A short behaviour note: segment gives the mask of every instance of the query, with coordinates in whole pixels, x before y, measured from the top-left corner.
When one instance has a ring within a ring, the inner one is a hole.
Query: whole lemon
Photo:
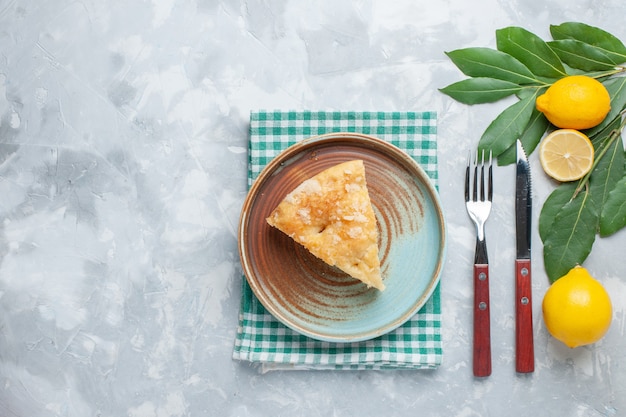
[[[550,334],[571,348],[589,344],[596,342],[602,338],[608,330],[612,319],[612,305],[608,294],[602,285],[590,275],[586,269],[580,266],[575,266],[565,275],[554,282],[547,291],[543,299],[542,308],[544,321]]]
[[[591,128],[601,123],[610,111],[610,96],[604,85],[595,79],[584,75],[575,75],[561,78],[548,88],[545,93],[536,99],[536,108],[545,115],[552,124],[560,128],[578,129],[578,130]]]

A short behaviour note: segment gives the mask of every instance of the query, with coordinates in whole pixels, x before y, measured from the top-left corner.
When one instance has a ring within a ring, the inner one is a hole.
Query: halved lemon
[[[586,175],[591,169],[594,161],[594,148],[589,138],[584,134],[577,130],[571,129],[560,129],[552,132],[543,139],[539,151],[539,156],[541,164],[545,172],[551,177],[559,181],[564,182],[574,181],[579,179]]]

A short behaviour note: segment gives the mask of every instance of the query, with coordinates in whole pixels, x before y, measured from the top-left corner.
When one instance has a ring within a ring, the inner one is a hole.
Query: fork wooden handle
[[[516,371],[522,373],[529,373],[534,371],[534,348],[533,333],[532,310],[531,266],[531,259],[516,259],[516,287],[515,291],[516,317]]]
[[[473,370],[474,376],[481,377],[485,377],[490,375],[492,370],[491,357],[490,326],[490,311],[489,288],[489,264],[474,264],[474,301],[473,364]]]

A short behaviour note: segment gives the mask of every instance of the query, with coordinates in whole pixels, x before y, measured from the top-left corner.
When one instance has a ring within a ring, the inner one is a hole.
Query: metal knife
[[[516,371],[522,373],[534,372],[534,352],[532,306],[531,271],[531,242],[532,206],[530,169],[527,157],[520,141],[517,139],[517,158],[515,202],[516,216],[516,245],[517,251],[515,265],[515,292],[516,314]]]

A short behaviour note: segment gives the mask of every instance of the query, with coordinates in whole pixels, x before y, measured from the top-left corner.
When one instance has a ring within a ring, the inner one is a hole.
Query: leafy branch
[[[544,246],[544,265],[549,279],[552,283],[575,266],[583,263],[590,253],[597,234],[603,237],[611,235],[626,226],[626,173],[624,167],[626,161],[621,133],[626,124],[622,113],[609,124],[597,137],[593,142],[596,149],[596,157],[591,171],[577,183],[564,183],[558,186],[545,201],[539,217],[539,233]]]
[[[597,79],[605,86],[611,98],[611,111],[598,126],[583,131],[594,144],[595,158],[592,170],[577,183],[564,183],[557,186],[544,203],[539,218],[539,233],[544,245],[544,263],[549,280],[553,282],[577,264],[582,264],[591,251],[596,235],[603,237],[611,235],[626,226],[626,176],[624,147],[621,135],[626,126],[626,65],[626,46],[615,36],[599,28],[575,21],[549,26],[553,40],[547,41],[520,27],[508,27],[496,31],[497,49],[477,47],[461,49],[445,53],[468,78],[444,87],[440,91],[458,101],[469,105],[490,103],[515,95],[519,100],[504,109],[488,126],[478,141],[478,149],[491,151],[500,166],[514,163],[516,159],[515,142],[519,137],[528,155],[534,151],[546,133],[555,128],[535,106],[535,99],[559,79],[571,75],[583,74]]]

